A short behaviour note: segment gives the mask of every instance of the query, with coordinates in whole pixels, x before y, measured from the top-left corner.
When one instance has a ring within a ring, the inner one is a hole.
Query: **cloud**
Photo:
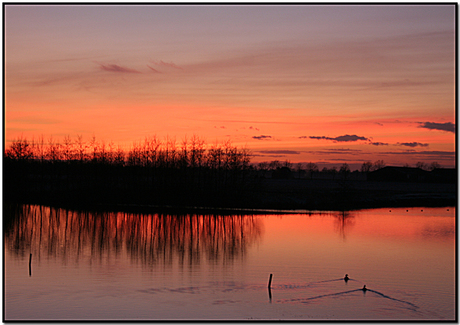
[[[324,155],[335,154],[343,154],[350,155],[348,154],[355,155],[362,154],[362,150],[354,149],[348,149],[336,148],[332,148],[334,149],[329,149],[314,151],[309,151],[308,153]]]
[[[399,143],[398,141],[397,145],[403,146],[414,147],[420,146],[421,147],[427,147],[428,145],[427,143],[423,144],[423,143],[414,142],[406,143]]]
[[[455,152],[443,151],[420,151],[422,152],[417,152],[418,155],[426,156],[431,158],[446,159],[454,158],[455,156]]]
[[[340,136],[333,139],[336,141],[345,142],[361,140],[368,140],[368,138],[360,136],[354,135],[343,135],[345,136]]]
[[[419,128],[424,128],[432,130],[439,130],[444,131],[451,132],[455,133],[455,124],[454,124],[450,122],[445,123],[427,122],[417,122],[420,124]]]
[[[369,140],[368,138],[360,136],[355,135],[351,135],[345,134],[347,135],[339,136],[334,138],[322,136],[309,136],[310,139],[315,139],[320,140],[324,139],[325,140],[330,140],[340,142],[352,142],[360,140]],[[306,138],[306,136],[302,136],[298,138]]]
[[[146,66],[154,72],[157,73],[163,73],[154,68],[148,65]]]
[[[368,144],[376,146],[380,146],[384,145],[386,146],[390,145],[388,143],[376,142],[371,142]]]
[[[284,158],[287,156],[285,155],[274,155],[258,154],[253,154],[252,157],[261,157],[268,158],[266,157],[275,158]]]
[[[261,135],[259,136],[253,136],[252,138],[257,140],[261,140],[270,139],[273,137],[265,135]]]
[[[168,67],[177,69],[181,69],[182,70],[183,68],[179,66],[172,62],[165,62],[161,60],[159,61],[153,61],[152,59],[151,63],[155,64],[155,65]]]
[[[260,153],[265,154],[269,154],[284,155],[295,154],[297,155],[301,153],[300,151],[286,150],[265,150],[263,151],[257,151]]]
[[[411,150],[408,150],[404,151],[400,151],[382,152],[378,154],[381,155],[397,155],[414,156],[419,159],[425,159],[442,160],[453,161],[451,160],[455,158],[455,152],[451,151],[421,151]]]
[[[107,65],[99,63],[100,69],[106,71],[112,72],[127,73],[140,73],[140,72],[134,69],[126,68],[127,67],[122,67],[118,65],[114,64],[107,64]]]
[[[252,126],[250,126],[249,129],[259,131],[259,129]]]

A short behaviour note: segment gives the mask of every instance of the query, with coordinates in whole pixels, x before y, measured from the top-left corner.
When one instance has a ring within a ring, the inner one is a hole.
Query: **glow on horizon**
[[[228,139],[238,146],[245,146],[254,153],[253,161],[288,160],[292,162],[313,162],[338,165],[342,162],[354,164],[381,159],[390,165],[438,162],[443,167],[455,167],[455,5],[420,5],[5,5],[5,145],[22,136],[30,139],[39,136],[59,138],[80,135],[88,141],[93,135],[102,140],[127,145],[149,136],[183,138],[197,135],[210,144]]]

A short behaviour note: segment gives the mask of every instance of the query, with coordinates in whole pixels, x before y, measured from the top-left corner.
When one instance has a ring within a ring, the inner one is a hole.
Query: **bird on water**
[[[346,283],[349,279],[348,274],[346,274],[344,278],[344,279]]]
[[[363,290],[365,293],[368,289],[367,290],[366,286],[365,284],[361,290]]]

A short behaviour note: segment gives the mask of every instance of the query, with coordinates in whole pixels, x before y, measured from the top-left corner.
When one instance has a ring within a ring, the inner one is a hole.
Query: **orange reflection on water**
[[[212,309],[218,315],[233,315],[236,309],[247,309],[247,314],[268,315],[277,310],[275,319],[282,319],[287,311],[292,315],[303,314],[302,319],[309,319],[312,314],[322,319],[334,317],[350,319],[357,308],[366,313],[364,318],[375,320],[381,315],[387,319],[400,319],[401,315],[413,319],[453,319],[455,307],[455,209],[387,209],[288,215],[248,215],[244,216],[139,214],[119,212],[84,212],[36,206],[7,206],[4,211],[6,311],[11,319],[46,317],[80,318],[82,309],[89,318],[118,313],[119,317],[134,318],[141,314],[147,319],[176,316],[179,305],[188,306],[182,314],[192,312],[202,316]],[[335,295],[340,292],[360,289],[365,284],[370,289],[397,300],[382,300],[382,295]],[[267,284],[269,274],[273,274],[273,304],[268,303]],[[402,310],[399,301],[407,301],[420,309]],[[33,253],[32,276],[28,272],[29,253]],[[228,302],[224,314],[215,303]],[[305,304],[306,299],[317,296],[325,297]],[[352,279],[346,283],[341,279],[347,273]]]
[[[368,237],[372,238],[381,237],[396,239],[422,239],[429,236],[451,243],[455,238],[455,207],[449,208],[416,208],[378,209],[342,212],[335,212],[315,214],[311,215],[307,214],[276,216],[269,216],[264,220],[267,227],[277,229],[271,234],[281,241],[288,241],[292,238],[305,236],[314,237],[334,236],[331,230],[331,220],[334,231],[345,239],[349,236],[358,237]]]
[[[215,263],[244,257],[247,248],[259,239],[262,231],[260,222],[250,216],[235,215],[231,216],[203,215],[188,214],[184,215],[138,214],[119,212],[82,212],[38,206],[25,206],[16,207],[11,225],[5,229],[8,248],[20,256],[28,255],[29,251],[38,259],[52,256],[66,261],[71,257],[77,261],[82,258],[89,258],[97,262],[102,256],[128,254],[133,261],[140,261],[145,265],[181,263],[200,264],[201,259]]]
[[[265,238],[271,238],[264,245],[266,252],[279,266],[271,268],[280,281],[287,281],[291,278],[300,278],[306,281],[317,281],[336,278],[348,273],[351,278],[358,279],[374,288],[383,287],[391,285],[405,287],[410,283],[416,288],[422,285],[427,279],[431,281],[429,285],[435,291],[437,286],[446,288],[453,294],[454,290],[455,262],[455,208],[407,208],[403,209],[380,209],[307,215],[268,216],[264,218]]]

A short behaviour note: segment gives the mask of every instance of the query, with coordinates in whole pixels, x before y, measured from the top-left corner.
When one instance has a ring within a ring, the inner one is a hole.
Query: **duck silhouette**
[[[347,273],[344,278],[344,281],[347,282],[348,282],[349,278]]]
[[[366,288],[366,286],[365,284],[361,290],[365,292],[369,289]]]

